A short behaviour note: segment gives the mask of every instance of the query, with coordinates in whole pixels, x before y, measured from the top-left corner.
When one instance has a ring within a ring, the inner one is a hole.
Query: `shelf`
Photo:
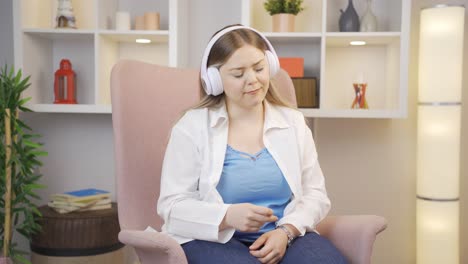
[[[289,44],[310,43],[314,43],[319,44],[321,40],[322,34],[320,33],[297,32],[282,33],[278,32],[277,32],[263,32],[264,35],[268,38],[270,42],[280,43]]]
[[[399,118],[405,116],[407,109],[409,37],[411,0],[373,1],[372,9],[378,20],[377,32],[339,32],[340,9],[345,9],[349,2],[345,0],[303,0],[305,10],[295,17],[295,32],[272,32],[272,18],[264,8],[264,0],[242,0],[220,8],[208,2],[193,4],[188,0],[72,0],[78,29],[55,29],[55,13],[57,9],[57,0],[13,0],[14,13],[18,20],[15,24],[15,47],[19,47],[15,59],[15,65],[24,69],[24,73],[31,76],[31,86],[24,95],[32,97],[31,105],[40,112],[87,113],[110,113],[110,77],[113,66],[121,59],[137,60],[160,65],[185,68],[199,66],[199,53],[208,34],[226,24],[238,21],[263,33],[273,45],[279,57],[300,57],[304,59],[304,77],[316,77],[320,109],[301,109],[307,117],[382,118]],[[69,58],[77,75],[77,97],[79,105],[53,105],[54,74],[63,58]],[[146,12],[160,12],[160,30],[114,30],[116,12],[129,12],[133,29],[136,16],[142,16]],[[364,76],[364,80],[368,85],[366,96],[369,106],[368,110],[349,109],[355,95],[353,84],[358,76]],[[365,13],[367,1],[354,0],[354,5],[359,17]],[[366,41],[365,46],[350,46],[352,40]],[[136,43],[136,38],[149,39],[150,43]],[[215,10],[215,17],[208,16]]]
[[[31,75],[31,87],[25,91],[26,95],[32,97],[31,104],[45,104],[53,102],[54,72],[58,70],[62,59],[69,59],[72,64],[72,68],[76,74],[77,90],[77,99],[79,103],[90,104],[95,103],[95,73],[94,34],[90,34],[86,33],[82,34],[76,33],[69,34],[52,30],[35,30],[22,34],[22,60],[16,63],[22,67],[25,74]]]
[[[322,0],[304,0],[303,5],[305,8],[302,12],[297,15],[295,21],[295,32],[314,33],[322,33],[322,14],[323,4]],[[272,18],[264,8],[264,0],[243,0],[242,3],[245,11],[242,15],[242,24],[251,26],[262,32],[268,32],[272,30]]]
[[[373,13],[377,19],[377,31],[382,32],[397,32],[402,31],[402,10],[404,10],[403,6],[408,5],[407,0],[395,0],[381,1],[373,0],[371,8]],[[327,13],[326,20],[326,32],[339,32],[339,21],[341,14],[340,10],[341,8],[344,12],[348,6],[348,1],[344,0],[336,0],[332,1],[325,1]],[[354,0],[353,5],[360,19],[364,15],[367,9],[367,1]]]
[[[92,40],[94,37],[94,31],[90,30],[70,29],[46,29],[30,28],[26,28],[28,29],[23,29],[23,33],[26,34],[52,40],[68,40],[87,39]]]
[[[302,57],[304,60],[304,76],[309,77],[314,77],[320,80],[320,72],[321,50],[321,38],[308,38],[304,39],[295,39],[295,41],[285,41],[282,39],[272,39],[270,40],[276,51],[278,57]]]
[[[97,2],[98,8],[98,28],[102,30],[108,30],[115,29],[115,14],[120,11],[129,13],[131,22],[131,28],[134,29],[135,16],[143,16],[145,12],[158,12],[160,15],[160,29],[169,30],[169,19],[170,2],[176,2],[176,0],[157,0],[159,1],[149,0],[126,1],[120,0],[92,0]]]
[[[369,110],[371,109],[365,110],[356,109],[332,110],[322,109],[302,108],[298,109],[303,113],[305,117],[314,118],[316,117],[321,118],[401,118],[405,116],[405,113],[402,113],[396,110]]]
[[[111,39],[118,42],[122,42],[135,43],[135,39],[142,38],[151,40],[151,43],[167,43],[169,38],[169,32],[166,30],[148,31],[150,30],[130,30],[126,31],[106,30],[100,30],[99,33],[100,35]]]
[[[392,111],[402,109],[401,100],[402,91],[395,88],[404,85],[401,78],[400,47],[399,37],[391,37],[364,39],[368,41],[382,41],[385,43],[381,45],[349,46],[349,37],[338,37],[327,39],[326,53],[324,74],[322,84],[325,88],[321,89],[320,94],[320,104],[321,108],[325,109],[348,110],[356,96],[353,87],[353,83],[360,81],[367,83],[366,98],[369,105],[369,110],[373,110]]]
[[[356,110],[352,109],[346,110],[326,110],[320,109],[298,108],[304,115],[306,117],[341,118],[398,118],[403,117],[403,114],[397,111],[381,110]],[[75,105],[55,104],[36,104],[26,106],[35,112],[50,113],[83,113],[106,114],[112,114],[112,107],[109,105],[85,105],[79,104]]]
[[[399,32],[327,32],[325,35],[328,37],[378,37],[394,37],[398,36],[398,37],[402,34]]]
[[[19,8],[23,11],[21,14],[21,28],[42,28],[55,29],[55,20],[58,4],[58,0],[16,0],[12,2],[19,2]],[[96,19],[95,18],[96,13],[95,10],[95,0],[78,0],[80,1],[73,0],[73,12],[76,19],[76,28],[89,30],[96,28],[95,23]]]
[[[110,105],[105,105],[83,104],[34,104],[32,105],[28,105],[27,107],[36,112],[53,113],[97,113],[108,114],[112,112]]]
[[[321,33],[307,32],[262,32],[266,37],[271,38],[283,38],[287,39],[304,38],[317,38],[322,36],[322,34]]]
[[[349,47],[351,41],[366,41],[366,46],[373,45],[389,45],[399,41],[401,34],[400,32],[358,32],[354,33],[354,32],[335,32],[331,33],[326,33],[326,47]]]

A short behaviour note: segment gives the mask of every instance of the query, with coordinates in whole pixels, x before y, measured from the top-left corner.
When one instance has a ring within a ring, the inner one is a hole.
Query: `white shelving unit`
[[[305,0],[304,4],[306,9],[296,17],[296,32],[290,33],[271,33],[272,21],[270,16],[264,9],[262,0],[242,0],[242,23],[253,27],[263,32],[272,43],[280,57],[304,57],[304,76],[309,77],[316,77],[319,81],[319,108],[300,108],[306,117],[378,118],[397,118],[406,117],[407,111],[409,29],[411,1],[403,0],[390,0],[374,1],[372,8],[378,19],[378,32],[339,32],[338,22],[340,15],[340,9],[346,9],[348,0]],[[368,85],[366,96],[370,109],[350,109],[355,96],[352,84],[358,76],[363,76]],[[366,8],[366,0],[354,0],[353,2],[358,14],[363,15]],[[367,42],[365,46],[351,46],[349,42],[358,40]]]
[[[32,110],[39,112],[82,113],[111,113],[110,98],[110,76],[113,65],[120,59],[135,59],[152,63],[174,67],[186,67],[187,41],[185,31],[186,26],[187,0],[164,0],[160,1],[138,0],[138,4],[123,0],[72,0],[76,20],[77,29],[56,29],[54,20],[57,7],[57,0],[19,0],[14,2],[15,52],[15,65],[23,69],[26,74],[31,75],[31,87],[27,91],[26,96],[32,96],[32,100],[29,106]],[[72,62],[72,66],[77,75],[77,96],[78,104],[74,105],[53,104],[53,91],[54,75],[62,58],[67,58]],[[162,30],[115,30],[115,13],[121,10],[129,11],[133,22],[135,15],[142,15],[146,12],[151,11],[159,12],[161,17],[160,25]],[[139,44],[134,41],[139,38],[151,39],[151,44]]]
[[[72,0],[78,29],[54,29],[56,0],[14,0],[15,25],[15,64],[31,76],[32,85],[28,92],[33,98],[30,107],[39,112],[90,113],[110,113],[110,75],[112,67],[119,59],[127,58],[175,67],[187,67],[190,48],[189,41],[191,26],[188,22],[190,14],[189,9],[199,5],[205,5],[208,13],[209,1],[190,2],[186,0]],[[405,117],[407,113],[408,52],[411,0],[384,0],[374,1],[373,10],[379,21],[377,32],[338,32],[339,10],[347,8],[348,0],[304,0],[306,9],[297,16],[295,32],[287,33],[271,32],[271,16],[263,9],[264,0],[240,0],[235,15],[224,9],[225,14],[241,19],[240,23],[251,26],[264,33],[274,46],[280,57],[304,57],[305,77],[316,77],[319,81],[319,108],[301,109],[306,117],[379,118],[396,118]],[[78,105],[52,105],[54,73],[63,57],[70,59],[77,74],[78,83],[77,87]],[[136,30],[119,31],[114,29],[114,17],[116,12],[123,10],[129,12],[132,18],[150,10],[161,13],[161,30],[154,31]],[[367,110],[350,109],[355,96],[352,84],[358,75],[363,75],[368,85],[366,96],[369,106]],[[352,0],[359,15],[364,13],[367,0]],[[352,40],[366,40],[366,46],[349,46]],[[151,44],[135,44],[137,38],[151,39]]]

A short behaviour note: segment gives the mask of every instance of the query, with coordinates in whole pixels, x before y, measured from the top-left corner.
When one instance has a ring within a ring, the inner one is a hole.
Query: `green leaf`
[[[41,144],[36,143],[29,140],[23,140],[24,145],[29,146],[35,148],[40,148],[41,146]]]
[[[21,255],[19,254],[17,255],[15,255],[14,258],[15,260],[25,264],[31,264],[31,262]]]
[[[32,97],[29,97],[21,99],[18,103],[18,106],[22,106],[23,105],[32,99]]]
[[[305,9],[302,5],[303,4],[303,0],[268,0],[264,2],[264,7],[267,12],[271,15],[279,14],[284,13],[296,15]]]
[[[47,156],[48,154],[48,152],[42,151],[33,151],[30,153],[36,156]]]

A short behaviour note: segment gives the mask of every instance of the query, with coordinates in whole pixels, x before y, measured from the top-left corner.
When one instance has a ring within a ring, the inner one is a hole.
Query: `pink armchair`
[[[198,71],[165,67],[134,61],[122,60],[113,67],[111,79],[112,115],[113,122],[118,211],[121,230],[118,237],[122,243],[133,246],[142,264],[153,263],[180,264],[187,263],[183,250],[177,242],[163,233],[142,231],[149,226],[159,230],[163,222],[156,213],[156,205],[159,194],[161,166],[171,127],[184,110],[199,100]],[[318,229],[320,233],[330,239],[351,263],[369,264],[373,245],[377,234],[386,229],[386,221],[383,217],[368,215],[357,216],[329,216],[319,224]],[[275,79],[281,89],[281,93],[286,99],[295,104],[296,100],[292,81],[283,70]]]

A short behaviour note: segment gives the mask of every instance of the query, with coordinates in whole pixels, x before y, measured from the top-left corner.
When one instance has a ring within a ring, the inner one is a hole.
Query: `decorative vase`
[[[76,29],[76,25],[75,22],[76,22],[74,14],[71,0],[58,0],[58,5],[56,19],[56,28],[72,28]]]
[[[283,13],[279,14],[276,14],[272,16],[273,20],[273,32],[292,32],[294,31],[295,23],[295,16],[292,14]]]
[[[344,12],[341,8],[340,10],[341,14],[339,21],[339,30],[342,32],[355,32],[359,31],[360,25],[358,14],[354,8],[352,0],[349,0],[348,6]]]
[[[360,31],[363,32],[376,32],[377,30],[377,19],[375,15],[373,14],[372,9],[372,0],[367,0],[367,9],[364,15],[362,16],[360,24]]]
[[[355,98],[352,104],[351,108],[354,109],[368,109],[368,106],[367,101],[365,97],[367,87],[367,83],[353,83],[353,87],[355,92]]]

